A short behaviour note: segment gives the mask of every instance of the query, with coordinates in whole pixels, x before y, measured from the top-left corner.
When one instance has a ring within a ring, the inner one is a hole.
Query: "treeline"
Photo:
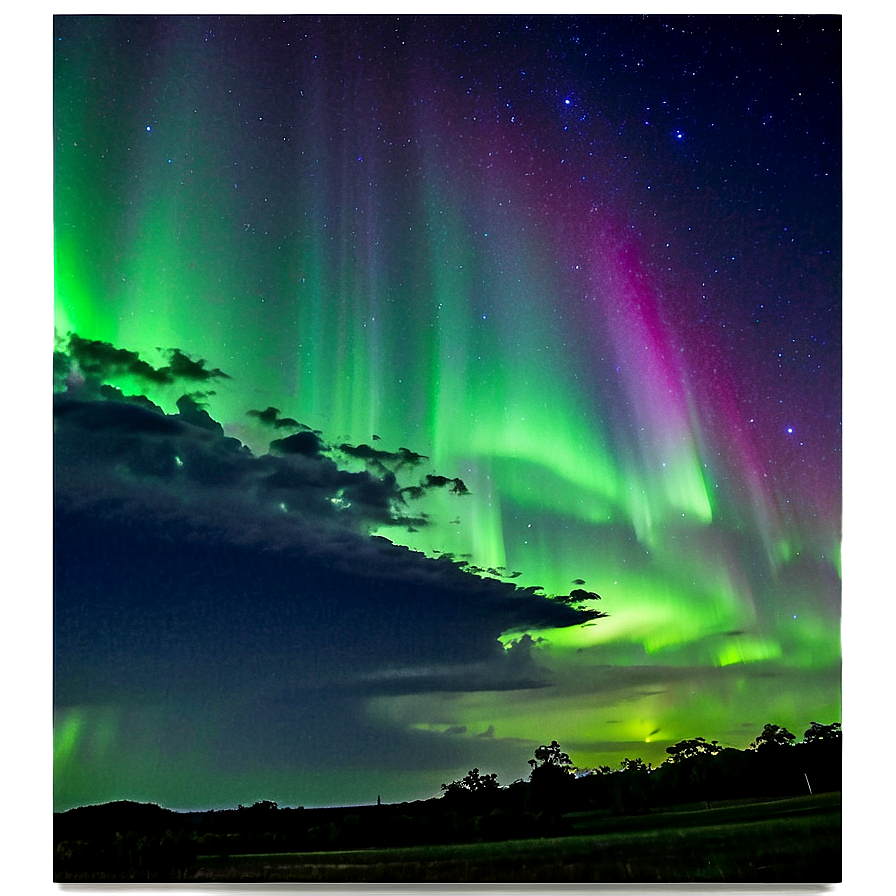
[[[577,808],[606,808],[617,814],[636,814],[663,807],[693,803],[707,805],[720,801],[758,797],[775,798],[841,790],[842,779],[842,748],[840,724],[822,725],[813,722],[799,743],[789,731],[776,725],[767,725],[747,750],[720,747],[717,741],[708,742],[700,737],[680,742],[665,749],[670,757],[656,768],[638,759],[622,759],[619,769],[601,768],[583,774],[574,782],[577,794],[573,801]]]
[[[577,769],[555,741],[537,748],[528,780],[501,787],[496,777],[473,769],[463,779],[443,785],[442,805],[458,812],[484,833],[504,832],[499,821],[506,821],[508,833],[518,827],[520,814],[533,820],[532,837],[545,828],[545,819],[551,832],[565,833],[569,813],[602,811],[617,815],[633,815],[667,807],[691,804],[708,807],[714,802],[751,798],[776,798],[841,790],[842,776],[841,723],[823,725],[813,722],[800,741],[785,728],[769,723],[746,750],[726,748],[700,737],[682,741],[667,748],[668,758],[656,768],[639,758],[624,758],[616,769],[604,765],[594,769]]]
[[[235,854],[293,852],[518,839],[564,835],[572,831],[570,815],[581,812],[620,816],[645,813],[671,806],[709,807],[715,802],[748,798],[772,798],[841,790],[841,726],[812,723],[801,741],[781,726],[767,725],[747,750],[730,749],[698,737],[667,747],[668,759],[656,768],[638,758],[624,758],[618,768],[577,769],[555,740],[536,749],[528,778],[502,787],[495,775],[472,769],[464,778],[442,785],[442,797],[422,801],[331,809],[280,808],[268,799],[234,809],[179,813],[156,805],[124,801],[78,808],[54,815],[54,881],[173,881],[190,879],[203,856],[228,857]]]

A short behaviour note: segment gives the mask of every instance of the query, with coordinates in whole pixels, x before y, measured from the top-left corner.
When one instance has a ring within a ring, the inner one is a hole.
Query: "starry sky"
[[[580,768],[638,756],[657,765],[669,744],[698,735],[742,749],[771,721],[795,731],[840,719],[841,370],[841,164],[840,17],[832,16],[114,16],[57,16],[53,23],[55,773],[55,808],[122,798],[199,809],[272,799],[283,805],[330,805],[426,798],[475,765],[506,783],[525,776],[534,747],[556,738]]]

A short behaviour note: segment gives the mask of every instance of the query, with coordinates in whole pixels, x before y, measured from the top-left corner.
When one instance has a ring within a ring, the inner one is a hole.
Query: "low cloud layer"
[[[57,703],[60,707],[191,705],[199,726],[211,739],[226,737],[232,762],[242,747],[260,749],[256,726],[265,726],[272,754],[281,763],[297,737],[308,744],[303,761],[327,763],[327,752],[339,749],[360,762],[388,733],[364,720],[367,698],[395,694],[542,688],[551,683],[523,636],[508,650],[497,641],[501,633],[579,624],[600,615],[568,606],[569,594],[550,599],[504,582],[471,574],[448,556],[432,559],[369,533],[382,526],[426,526],[426,517],[414,510],[414,500],[429,489],[450,489],[461,501],[467,489],[461,480],[425,470],[426,457],[404,448],[393,453],[364,446],[328,445],[323,435],[271,408],[249,412],[276,431],[297,430],[272,440],[269,452],[258,456],[224,431],[203,406],[201,393],[185,393],[169,415],[142,394],[126,394],[104,380],[126,376],[166,385],[227,377],[174,348],[165,367],[155,368],[133,353],[73,336],[56,352],[59,390],[55,396],[55,542]],[[419,749],[416,734],[394,740],[394,749]],[[423,467],[422,475],[412,487],[398,481]],[[341,465],[346,456],[367,468],[352,472]],[[244,713],[255,721],[242,727],[236,720]]]

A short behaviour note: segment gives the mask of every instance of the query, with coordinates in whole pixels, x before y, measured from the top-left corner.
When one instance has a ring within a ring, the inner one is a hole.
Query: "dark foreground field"
[[[621,818],[585,813],[570,817],[577,834],[558,838],[471,844],[270,855],[200,856],[192,880],[224,882],[637,882],[722,882],[829,883],[841,881],[841,793],[829,794]]]

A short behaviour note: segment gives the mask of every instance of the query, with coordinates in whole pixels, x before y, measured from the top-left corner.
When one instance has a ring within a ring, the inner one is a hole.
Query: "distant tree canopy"
[[[620,763],[622,771],[644,771],[648,772],[652,770],[652,766],[649,762],[645,764],[640,757],[634,759],[624,758]]]
[[[769,723],[764,726],[763,730],[751,744],[751,748],[756,750],[772,748],[790,745],[795,739],[795,735],[790,732],[785,728],[777,725]]]
[[[482,775],[478,768],[474,768],[463,778],[447,784],[443,783],[441,787],[444,796],[453,797],[460,795],[498,790],[499,786],[496,773]]]
[[[532,807],[544,811],[557,811],[575,782],[573,764],[568,754],[561,749],[557,741],[553,740],[550,744],[540,745],[534,752],[534,759],[527,760],[531,768],[530,776]]]
[[[717,755],[721,749],[717,740],[707,742],[702,736],[687,740],[683,740],[665,749],[669,756],[669,762],[679,762],[697,757]]]
[[[841,723],[833,723],[828,725],[824,725],[814,721],[810,723],[810,728],[805,731],[803,740],[806,744],[821,741],[827,741],[840,740],[842,735],[841,728]]]
[[[536,749],[534,754],[535,758],[527,761],[532,768],[531,777],[538,771],[549,768],[567,773],[571,773],[573,767],[569,755],[561,750],[557,741],[553,739],[549,745],[541,745]]]

